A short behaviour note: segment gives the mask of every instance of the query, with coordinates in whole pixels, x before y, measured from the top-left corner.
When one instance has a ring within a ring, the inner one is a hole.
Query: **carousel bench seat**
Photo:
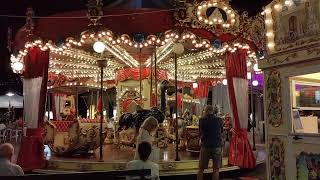
[[[49,145],[49,146],[53,152],[59,155],[70,154],[81,152],[86,153],[90,151],[98,148],[100,144],[100,134],[99,136],[100,128],[100,119],[78,119],[80,120],[69,121],[65,121],[61,120],[57,121],[53,120],[54,121],[45,121],[45,144]],[[107,132],[107,127],[105,121],[103,123],[103,129],[102,133],[103,135],[103,139],[105,139]]]

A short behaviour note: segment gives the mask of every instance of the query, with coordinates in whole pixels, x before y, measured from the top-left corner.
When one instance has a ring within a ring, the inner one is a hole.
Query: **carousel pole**
[[[92,113],[93,99],[93,90],[89,89],[90,93],[90,100],[89,113],[89,118],[88,116],[89,120],[91,118],[94,118],[92,117],[93,111]]]
[[[178,125],[178,91],[177,74],[177,54],[182,54],[184,51],[184,47],[181,43],[177,43],[173,45],[174,58],[175,74],[175,106],[176,110],[175,131],[176,141],[175,152],[176,154],[175,161],[180,161],[178,149],[179,147],[179,142]]]
[[[139,95],[140,93],[140,104],[142,104],[142,77],[141,70],[142,72],[141,57],[141,49],[140,47],[139,54],[139,84],[140,88],[139,86],[140,91]]]
[[[257,150],[256,149],[255,138],[255,128],[254,130],[255,120],[254,106],[253,93],[253,74],[254,72],[252,67],[251,70],[251,78],[250,83],[251,81],[250,88],[251,94],[249,95],[251,95],[250,99],[251,109],[251,113],[252,117],[251,122],[252,131],[253,135],[252,133],[253,143],[253,151]]]
[[[75,89],[76,93],[74,94],[76,94],[75,101],[75,115],[77,120],[78,118],[78,86],[77,84],[75,88],[77,89]]]
[[[47,102],[48,108],[47,107],[48,116],[48,122],[50,119],[50,102],[51,104],[50,99],[50,92],[48,91],[47,93],[47,97],[48,101],[47,99],[48,104]]]
[[[176,139],[175,154],[176,152],[175,157],[175,161],[180,161],[178,149],[179,148],[178,125],[178,89],[177,85],[178,87],[177,80],[177,56],[178,55],[174,54],[175,71],[175,104],[176,114],[175,119],[176,117],[175,122],[175,133]]]
[[[157,51],[156,47],[158,46],[155,46],[154,56],[155,62],[154,61],[155,69],[155,100],[156,104],[154,105],[158,106],[157,95],[158,95],[157,92],[157,58],[156,49]]]
[[[150,108],[152,105],[152,101],[153,87],[153,58],[151,58],[150,71]]]
[[[105,60],[101,60],[97,61],[100,68],[100,97],[101,101],[100,114],[100,129],[99,133],[100,137],[100,141],[99,156],[99,161],[103,161],[103,134],[102,130],[103,126],[103,94],[103,78],[104,74],[103,67],[104,69],[107,65],[107,61]]]

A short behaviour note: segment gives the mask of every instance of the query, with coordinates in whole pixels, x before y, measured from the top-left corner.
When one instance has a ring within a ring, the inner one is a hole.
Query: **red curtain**
[[[44,156],[43,131],[43,127],[46,99],[48,75],[49,55],[49,51],[43,51],[36,47],[34,48],[30,48],[27,55],[25,56],[24,63],[25,65],[24,78],[27,79],[42,77],[42,81],[40,89],[39,108],[38,119],[29,121],[38,121],[38,128],[32,129],[27,128],[27,134],[22,139],[20,151],[18,157],[17,163],[26,171],[28,171],[37,168],[42,168],[44,165]]]
[[[241,78],[246,79],[247,75],[246,56],[246,50],[238,50],[233,53],[227,53],[225,61],[226,71],[226,75],[228,83],[228,89],[229,97],[233,115],[234,125],[232,137],[230,142],[229,155],[229,164],[238,166],[242,168],[254,168],[256,163],[254,155],[251,147],[249,142],[247,138],[247,133],[246,129],[241,129],[239,120],[238,111],[234,89],[238,87],[233,86],[233,78]]]
[[[96,111],[100,113],[101,113],[101,111],[102,101],[101,96],[99,96],[96,107]]]
[[[139,68],[123,68],[125,69],[121,69],[116,72],[116,76],[115,78],[116,82],[120,81],[131,80],[139,80],[140,78]],[[167,76],[166,71],[159,69],[157,69],[157,80],[159,80],[159,81],[167,79]],[[141,73],[141,78],[142,80],[148,78],[150,75],[150,68],[142,68]]]
[[[196,88],[194,88],[194,94],[196,98],[207,98],[208,96],[209,86],[211,86],[211,82],[209,81],[197,81],[198,87]]]

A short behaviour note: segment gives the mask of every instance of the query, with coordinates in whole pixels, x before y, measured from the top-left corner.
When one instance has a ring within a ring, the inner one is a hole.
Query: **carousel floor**
[[[135,150],[134,148],[126,147],[122,147],[120,148],[115,145],[105,145],[103,149],[103,161],[99,161],[99,150],[96,150],[93,154],[85,156],[63,157],[52,156],[47,160],[47,164],[46,169],[38,170],[38,171],[46,173],[52,173],[70,171],[93,171],[120,170],[124,170],[128,161],[132,160],[134,156]],[[179,151],[180,161],[175,161],[175,155],[174,146],[170,145],[167,149],[161,150],[160,155],[160,160],[159,164],[160,168],[160,176],[171,175],[196,174],[198,167],[198,155],[193,155],[188,152],[184,151]],[[220,171],[227,171],[239,169],[239,167],[235,166],[228,166],[228,162],[227,157],[224,157],[222,163],[223,165]],[[259,148],[256,152],[257,158],[257,164],[264,162],[265,158],[265,153],[263,148]],[[211,166],[210,162],[208,172],[210,172]]]

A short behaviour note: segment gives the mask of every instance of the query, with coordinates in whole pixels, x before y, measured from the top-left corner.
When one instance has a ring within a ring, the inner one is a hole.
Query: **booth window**
[[[292,129],[294,133],[318,134],[320,131],[320,73],[315,73],[313,74],[309,74],[297,76],[291,78],[291,89],[292,111]]]

